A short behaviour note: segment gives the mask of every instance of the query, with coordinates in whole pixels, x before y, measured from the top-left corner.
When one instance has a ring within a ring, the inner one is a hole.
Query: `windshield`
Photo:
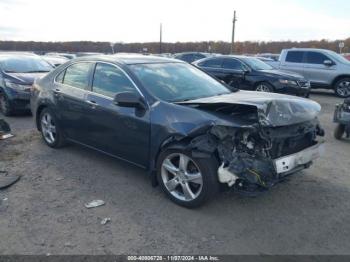
[[[19,73],[27,73],[44,72],[48,72],[52,70],[52,66],[44,60],[39,57],[31,56],[2,56],[1,55],[0,60],[1,69],[5,72],[12,73],[10,72]]]
[[[273,69],[273,67],[262,61],[256,58],[246,57],[241,59],[253,69],[258,71],[263,70],[269,70]]]
[[[130,67],[133,72],[139,79],[146,89],[159,99],[170,102],[177,102],[213,96],[230,93],[231,91],[222,84],[197,68],[188,64],[178,63],[163,63],[161,64],[143,64],[131,65]]]

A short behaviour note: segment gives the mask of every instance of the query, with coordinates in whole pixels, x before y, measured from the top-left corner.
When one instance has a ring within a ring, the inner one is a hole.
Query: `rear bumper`
[[[315,145],[293,154],[276,159],[273,162],[275,169],[276,173],[280,176],[282,176],[290,174],[296,172],[309,166],[312,162],[314,160],[320,157],[324,150],[324,144],[325,143],[321,142]]]

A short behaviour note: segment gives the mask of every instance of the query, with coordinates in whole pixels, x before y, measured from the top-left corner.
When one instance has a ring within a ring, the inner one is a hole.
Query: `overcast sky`
[[[350,38],[350,0],[92,0],[0,0],[0,40],[70,41],[81,40],[122,42],[150,42],[159,40],[159,23],[163,24],[163,42],[190,41],[202,41],[217,40],[230,41],[231,37],[233,9],[237,10],[236,41],[255,40],[265,41],[284,40],[293,40],[297,41],[327,39],[332,40]]]

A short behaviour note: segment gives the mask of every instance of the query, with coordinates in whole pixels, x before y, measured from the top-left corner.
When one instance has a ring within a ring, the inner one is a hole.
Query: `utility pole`
[[[160,23],[160,34],[159,49],[159,54],[163,53],[162,52],[162,23]]]
[[[114,42],[110,42],[110,45],[112,50],[112,54],[114,54]]]
[[[236,17],[236,11],[234,10],[233,22],[232,33],[231,49],[230,52],[232,55],[234,52],[234,45],[235,29],[235,24],[237,20]]]

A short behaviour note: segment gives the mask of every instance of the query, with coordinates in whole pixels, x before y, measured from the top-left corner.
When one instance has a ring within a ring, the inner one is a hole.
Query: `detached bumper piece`
[[[8,138],[13,137],[13,134],[12,136],[10,127],[6,121],[2,119],[0,119],[0,140],[3,140]]]
[[[323,143],[319,143],[311,147],[305,149],[297,153],[282,157],[275,160],[274,159],[274,163],[275,169],[277,174],[282,175],[287,175],[296,171],[296,170],[301,168],[304,169],[306,165],[310,163],[314,160],[320,157],[324,150],[324,145]]]

